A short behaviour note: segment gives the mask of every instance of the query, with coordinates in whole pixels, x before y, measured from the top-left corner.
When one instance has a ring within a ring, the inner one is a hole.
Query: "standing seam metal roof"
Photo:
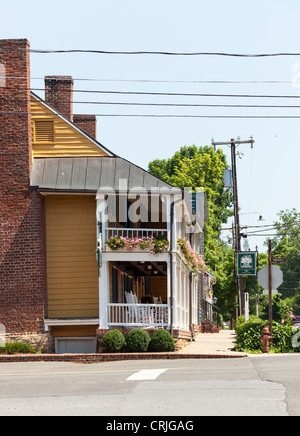
[[[156,189],[161,193],[165,191],[170,194],[172,193],[177,194],[182,192],[181,189],[174,187],[152,175],[141,168],[119,157],[60,157],[58,158],[36,158],[33,162],[31,172],[30,186],[43,191],[89,192],[110,192],[113,190],[116,192],[132,190],[148,191],[152,191]]]

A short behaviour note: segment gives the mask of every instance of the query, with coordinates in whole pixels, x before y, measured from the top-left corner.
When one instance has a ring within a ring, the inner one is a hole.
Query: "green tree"
[[[221,224],[227,221],[229,217],[233,215],[232,200],[232,192],[224,187],[224,170],[228,167],[224,153],[220,149],[215,151],[213,147],[207,146],[200,147],[192,146],[185,146],[175,153],[174,156],[166,160],[155,160],[149,163],[149,172],[153,175],[160,178],[174,186],[182,188],[190,187],[194,193],[197,188],[204,188],[207,198],[209,218],[205,226],[204,240],[205,252],[205,261],[217,278],[217,282],[214,288],[214,292],[218,299],[218,303],[223,311],[230,312],[235,311],[235,300],[236,290],[233,273],[234,263],[232,253],[221,239],[220,234]]]
[[[277,231],[277,235],[272,239],[273,253],[278,257],[286,257],[292,251],[299,246],[300,238],[300,212],[299,214],[295,208],[291,210],[280,211],[278,214],[279,220],[274,223],[274,226]]]
[[[222,222],[227,222],[228,218],[233,215],[232,206],[232,193],[224,188],[224,182],[223,171],[227,168],[226,157],[221,150],[214,151],[213,147],[206,146],[202,147],[190,146],[184,146],[170,158],[166,160],[155,160],[149,163],[149,172],[153,175],[160,178],[174,186],[182,188],[189,187],[195,193],[197,188],[204,188],[206,193],[208,205],[209,219],[205,227],[205,244],[207,260],[212,268],[214,267],[214,262],[218,249],[218,239],[220,235],[220,230]]]
[[[279,266],[283,272],[283,284],[279,287],[279,291],[283,300],[287,300],[289,305],[293,306],[294,314],[300,314],[300,214],[295,208],[291,210],[280,211],[278,214],[279,220],[274,223],[274,226],[277,231],[276,235],[272,241],[272,249],[274,257],[281,257],[287,260]]]

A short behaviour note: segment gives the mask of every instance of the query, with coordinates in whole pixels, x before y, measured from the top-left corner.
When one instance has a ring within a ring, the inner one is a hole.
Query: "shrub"
[[[236,320],[235,325],[235,329],[237,333],[239,329],[244,323],[245,325],[245,315],[240,315]],[[261,319],[253,315],[250,315],[249,318],[250,319],[246,322],[257,323],[258,323],[262,321]]]
[[[128,333],[126,341],[126,347],[127,351],[132,352],[144,352],[148,350],[148,348],[150,341],[150,337],[148,333],[144,330],[140,329],[133,329]]]
[[[258,319],[257,323],[250,321],[239,323],[236,328],[237,334],[237,339],[235,348],[237,351],[256,352],[262,352],[262,339],[261,341],[263,327],[266,325],[266,322]],[[293,347],[292,343],[294,334],[298,332],[290,325],[286,324],[283,325],[277,322],[273,321],[272,326],[272,335],[273,339],[270,343],[270,352],[277,353],[283,353],[298,352],[300,351],[300,347]]]
[[[162,329],[159,329],[155,330],[151,338],[151,340],[149,346],[149,351],[158,352],[162,352],[175,351],[176,347],[175,342],[173,336],[166,330]]]
[[[262,352],[262,341],[260,338],[262,335],[262,330],[265,323],[264,321],[260,320],[257,322],[253,322],[249,320],[249,321],[242,323],[236,328],[237,334],[237,338],[236,343],[235,350],[239,351],[258,352]]]
[[[270,342],[270,351],[277,353],[282,353],[299,352],[299,347],[294,348],[292,342],[294,334],[298,332],[298,329],[294,329],[291,325],[287,324],[281,325],[283,324],[276,322],[272,322],[272,331],[273,341]]]
[[[118,330],[108,330],[103,337],[101,344],[105,350],[105,351],[113,353],[116,352],[120,352],[123,348],[125,344],[125,338],[123,334]]]
[[[0,354],[32,354],[37,353],[37,351],[36,347],[34,347],[28,344],[19,342],[13,342],[5,344],[5,346],[0,347]]]

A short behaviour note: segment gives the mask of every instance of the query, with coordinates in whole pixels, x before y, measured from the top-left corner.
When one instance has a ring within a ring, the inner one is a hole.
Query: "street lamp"
[[[261,213],[262,212],[249,212],[247,213],[240,213],[240,215],[249,214],[259,214],[259,217],[257,221],[266,221],[263,217]]]

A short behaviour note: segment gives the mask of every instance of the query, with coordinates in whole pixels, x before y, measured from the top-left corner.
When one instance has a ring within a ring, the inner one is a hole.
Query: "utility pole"
[[[212,139],[212,144],[216,151],[216,146],[221,146],[225,145],[230,146],[231,150],[231,164],[233,188],[234,202],[234,219],[235,241],[235,257],[237,260],[237,254],[241,252],[241,242],[240,225],[239,216],[238,195],[237,182],[236,159],[236,146],[242,144],[251,144],[251,148],[253,148],[254,140],[251,135],[250,140],[231,139],[229,142],[216,142]],[[243,278],[237,275],[236,271],[236,276],[238,292],[239,300],[239,311],[240,315],[244,314],[245,310],[243,288]]]
[[[273,260],[272,247],[272,242],[269,238],[268,243],[268,281],[269,301],[269,329],[271,336],[272,334],[272,317],[273,319],[272,312],[272,291],[273,287],[272,278],[272,264]]]

